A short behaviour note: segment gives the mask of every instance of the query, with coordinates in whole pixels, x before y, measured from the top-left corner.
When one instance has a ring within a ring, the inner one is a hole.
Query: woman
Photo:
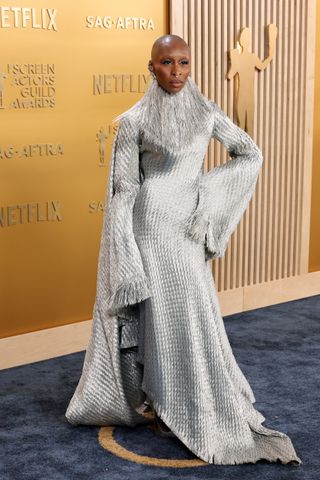
[[[252,196],[262,163],[261,152],[249,136],[232,122],[213,101],[204,97],[190,76],[190,49],[181,37],[166,35],[157,39],[153,46],[149,66],[154,78],[142,99],[117,118],[120,122],[113,145],[106,207],[100,246],[96,299],[94,307],[92,336],[86,354],[82,375],[66,413],[69,422],[76,424],[113,425],[135,425],[151,421],[144,415],[144,401],[149,400],[159,419],[158,426],[171,431],[197,456],[209,463],[222,464],[254,463],[260,459],[297,464],[301,463],[288,436],[260,425],[266,419],[253,406],[255,397],[232,352],[222,320],[209,260],[223,256],[230,236],[238,223]],[[233,159],[204,174],[204,157],[211,138],[215,138],[224,144]]]

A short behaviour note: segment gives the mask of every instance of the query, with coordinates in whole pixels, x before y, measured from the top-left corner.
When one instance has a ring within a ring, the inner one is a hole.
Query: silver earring
[[[150,67],[150,65],[148,65],[149,74],[154,78],[156,78],[156,75],[155,74]]]

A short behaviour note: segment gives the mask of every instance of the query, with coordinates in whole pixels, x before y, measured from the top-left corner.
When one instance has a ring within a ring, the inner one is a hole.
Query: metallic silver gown
[[[249,136],[232,122],[212,100],[206,100],[209,114],[187,144],[179,147],[164,145],[142,127],[143,104],[139,103],[121,119],[113,146],[99,258],[96,301],[94,306],[92,331],[80,380],[65,415],[71,424],[112,425],[136,425],[150,421],[141,414],[141,407],[147,394],[158,414],[182,442],[197,456],[207,462],[218,464],[239,464],[260,460],[302,463],[288,435],[262,426],[265,417],[253,407],[255,397],[232,352],[223,323],[209,259],[223,256],[230,236],[236,227],[252,196],[262,163],[261,152]],[[216,138],[225,145],[231,157],[228,162],[204,173],[204,158],[210,138]],[[150,88],[160,97],[168,95],[154,83]],[[190,78],[184,96],[197,89]]]

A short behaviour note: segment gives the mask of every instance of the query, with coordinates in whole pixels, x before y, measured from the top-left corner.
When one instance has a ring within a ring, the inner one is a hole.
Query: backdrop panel
[[[55,0],[48,2],[33,0],[15,3],[3,1],[0,7],[0,120],[1,124],[0,151],[1,186],[0,191],[0,277],[1,287],[0,312],[2,337],[84,320],[91,317],[95,294],[97,261],[112,141],[115,133],[111,125],[112,118],[136,102],[143,94],[150,78],[147,67],[152,43],[159,36],[167,32],[167,1],[158,2],[121,0],[112,3],[99,0],[82,2]]]

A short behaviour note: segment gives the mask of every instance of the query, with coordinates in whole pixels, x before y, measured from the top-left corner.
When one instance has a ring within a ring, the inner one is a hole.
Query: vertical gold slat
[[[203,63],[202,54],[202,39],[201,30],[202,8],[202,0],[196,0],[195,3],[195,44],[196,66],[196,73],[197,83],[201,91],[203,88],[203,80],[202,67]]]
[[[214,53],[212,50],[212,34],[214,27],[211,21],[211,2],[208,0],[203,0],[203,12],[204,17],[203,22],[203,29],[202,34],[203,38],[202,42],[204,50],[204,54],[203,59],[204,63],[203,68],[203,73],[205,76],[205,84],[203,92],[207,97],[212,98],[212,71],[214,63],[214,59],[213,57]],[[210,143],[205,156],[205,171],[209,170],[210,162]]]
[[[275,55],[269,67],[270,71],[268,87],[270,94],[270,103],[267,111],[269,127],[269,155],[265,157],[265,170],[268,165],[268,172],[266,189],[268,193],[266,206],[267,214],[267,229],[265,233],[266,237],[266,251],[260,255],[264,255],[265,272],[264,276],[260,275],[259,280],[261,282],[267,282],[272,280],[271,261],[273,252],[272,251],[272,238],[274,234],[275,214],[275,206],[273,193],[274,185],[275,155],[275,136],[277,128],[276,121],[276,104],[275,100],[276,82],[276,59],[279,55],[278,46],[276,43]],[[277,15],[276,4],[277,0],[272,0],[269,22],[277,25]]]
[[[206,96],[210,98],[210,89],[209,82],[210,76],[209,72],[212,65],[210,55],[210,31],[208,27],[209,11],[208,0],[201,0],[201,15],[199,29],[199,34],[201,41],[201,51],[199,57],[201,61],[200,65],[202,78],[202,82],[200,86],[202,93]],[[206,172],[208,169],[208,150],[205,155],[205,166]]]
[[[310,219],[311,201],[311,190],[312,166],[311,161],[306,159],[312,159],[312,151],[313,139],[312,135],[313,129],[313,115],[314,93],[314,69],[315,47],[316,4],[315,0],[308,0],[307,5],[307,14],[305,14],[306,24],[306,31],[308,35],[308,46],[305,42],[305,56],[306,60],[305,69],[305,89],[304,116],[305,120],[304,137],[305,141],[304,145],[303,166],[303,183],[302,190],[303,222],[301,228],[301,246],[299,250],[301,254],[301,268],[300,273],[308,273],[309,243]],[[305,40],[306,43],[306,35]]]
[[[195,54],[195,50],[194,29],[194,0],[189,0],[188,3],[188,38],[191,51],[191,74],[194,79],[195,77],[195,61],[196,63]]]
[[[227,7],[227,2],[222,2],[221,9],[221,48],[220,52],[221,57],[220,62],[220,90],[221,104],[224,111],[226,111],[227,105],[227,93],[225,87],[225,80],[224,75],[226,62],[225,61],[226,50],[227,50],[226,36],[228,16]],[[223,290],[228,290],[228,284],[229,260],[229,256],[225,255],[224,257],[220,259],[221,270],[220,274],[221,284]],[[220,148],[220,162],[223,161],[223,164],[226,160],[225,149],[221,143]]]
[[[285,200],[286,174],[285,170],[286,166],[286,160],[283,154],[285,151],[284,147],[286,139],[286,116],[287,104],[286,99],[288,83],[287,79],[288,38],[288,26],[287,22],[288,14],[288,0],[283,0],[284,9],[283,10],[283,16],[281,20],[283,47],[282,53],[283,63],[282,75],[284,80],[282,84],[281,120],[281,136],[280,138],[282,153],[280,160],[280,187],[278,207],[279,215],[278,260],[276,274],[276,279],[282,278],[283,272],[283,264],[284,260],[283,256],[284,242],[284,221],[285,213],[284,208]]]
[[[189,4],[188,0],[183,0],[183,37],[188,44],[190,45],[189,30],[188,26],[189,20]],[[178,15],[180,14],[178,13],[177,13]]]
[[[242,262],[242,286],[245,286],[249,284],[249,236],[250,228],[249,224],[248,211],[246,211],[243,216],[241,220],[241,250],[243,259]],[[237,33],[238,33],[237,37],[239,37],[239,34],[242,28],[246,27],[251,28],[251,50],[254,43],[254,36],[255,30],[248,23],[247,13],[246,8],[246,1],[242,0],[240,4],[240,24],[238,24]]]
[[[170,20],[170,32],[174,33],[185,39],[185,34],[183,26],[186,18],[186,13],[184,7],[186,0],[170,0],[170,10],[169,14]],[[177,13],[180,12],[180,14]]]
[[[241,256],[238,253],[238,249],[239,241],[241,238],[241,234],[237,230],[234,235],[233,234],[229,246],[229,256],[230,260],[229,265],[228,279],[229,283],[229,289],[237,288],[237,276],[239,269],[239,263],[238,261]],[[234,47],[234,13],[233,2],[227,2],[228,10],[228,21],[227,44],[227,50]],[[225,89],[227,93],[227,111],[229,114],[233,112],[233,86],[232,82],[226,79],[226,74],[228,69],[228,65],[226,60],[225,70],[223,73],[224,81],[225,85]]]
[[[241,285],[244,286],[248,284],[248,257],[249,247],[246,241],[248,237],[248,223],[245,214],[241,220],[242,228],[241,249],[243,258],[242,265],[242,278]],[[240,0],[238,7],[238,16],[239,20],[237,26],[237,38],[239,37],[239,33],[242,28],[247,26],[246,17],[246,0]]]
[[[225,68],[225,53],[227,48],[226,45],[226,34],[227,12],[227,2],[221,2],[221,27],[220,36],[221,40],[220,55],[220,80],[219,85],[220,105],[224,111],[228,113],[227,110],[227,94],[225,88],[225,80],[224,76]],[[224,257],[219,260],[220,266],[220,281],[221,289],[225,291],[228,289],[228,272],[229,258],[226,254]],[[227,154],[223,145],[219,143],[219,164],[225,163],[227,160]]]
[[[272,171],[273,183],[272,197],[273,199],[273,218],[272,247],[272,254],[270,259],[271,263],[271,280],[275,280],[277,275],[276,270],[278,262],[278,248],[279,220],[278,209],[280,182],[279,178],[280,172],[281,151],[280,147],[281,143],[280,139],[281,135],[281,115],[282,93],[282,85],[283,81],[282,70],[282,61],[283,57],[282,52],[282,40],[283,34],[281,22],[282,16],[282,2],[276,1],[276,23],[278,28],[277,45],[277,53],[274,59],[275,65],[275,69],[276,83],[277,107],[274,112],[275,128],[274,146],[273,167]]]
[[[269,136],[269,125],[267,121],[267,106],[269,102],[268,82],[269,68],[260,73],[256,73],[257,93],[257,103],[255,109],[259,114],[259,121],[257,127],[259,134],[261,148],[264,154],[265,158],[269,159],[269,143],[267,140]],[[250,282],[255,283],[265,276],[266,235],[268,214],[267,209],[260,209],[260,213],[257,226],[260,239],[259,252],[257,242],[256,242],[253,249],[254,254],[253,261],[255,268],[259,273],[258,278],[254,277]],[[254,194],[254,201],[252,206],[254,213],[252,211],[252,217],[255,218],[256,212],[255,206],[257,202],[259,206],[268,202],[268,197],[269,161],[263,164],[261,173],[259,176]],[[259,29],[259,47],[257,51],[258,57],[263,61],[266,55],[265,26],[268,22],[270,6],[265,2],[259,4],[260,12],[257,28]]]
[[[221,17],[221,2],[217,1],[219,2],[214,2],[213,17],[214,15],[213,21],[215,25],[215,34],[213,39],[214,43],[215,61],[214,93],[215,100],[218,105],[221,106],[220,86],[221,82]],[[218,261],[214,261],[213,264],[214,277],[218,286],[220,291],[221,285],[221,280],[220,276],[221,272],[221,259]],[[213,157],[210,162],[214,161],[214,165],[220,164],[220,148],[217,141],[213,141],[214,144]]]
[[[239,235],[238,244],[238,266],[237,277],[236,281],[237,287],[242,287],[244,284],[243,271],[244,273],[244,263],[243,261],[245,256],[244,253],[244,244],[243,240],[244,234],[244,226],[242,221],[240,227],[241,231]],[[234,36],[234,43],[229,47],[235,48],[238,38],[240,29],[242,24],[241,22],[240,9],[240,4],[239,0],[234,0],[233,7],[234,5],[234,21],[233,25],[234,33],[233,38]],[[230,80],[231,90],[234,90],[234,80]],[[236,121],[235,117],[233,121]],[[233,115],[230,116],[233,118]],[[234,104],[233,107],[234,110]]]
[[[228,6],[229,2],[223,2],[222,7],[222,29],[221,70],[221,93],[223,105],[223,109],[228,113],[228,100],[226,84],[225,73],[227,69],[227,51],[229,47],[228,36],[229,10]],[[223,282],[223,290],[230,290],[231,262],[232,252],[230,248],[227,255],[225,255],[223,259],[224,263],[222,270]],[[225,148],[222,146],[223,152],[225,152]],[[229,248],[231,243],[229,242]]]
[[[294,245],[296,240],[294,236],[294,218],[295,200],[297,193],[295,187],[295,180],[296,168],[295,159],[296,133],[298,89],[296,73],[296,62],[295,41],[297,33],[296,24],[297,6],[297,2],[295,2],[291,7],[292,14],[291,29],[291,35],[292,53],[290,59],[291,63],[292,89],[291,121],[290,156],[290,174],[291,172],[290,187],[291,192],[288,212],[289,222],[289,227],[288,236],[289,242],[287,248],[287,269],[286,276],[290,278],[293,274],[293,260]]]
[[[292,184],[292,168],[291,164],[292,148],[292,121],[293,85],[292,63],[293,53],[292,24],[293,6],[291,3],[288,9],[288,29],[287,36],[288,40],[287,87],[287,100],[286,104],[287,108],[286,113],[286,135],[284,144],[286,153],[284,160],[285,169],[284,173],[286,186],[285,193],[286,191],[284,209],[284,231],[283,254],[283,269],[281,274],[283,279],[287,277],[288,263],[288,253],[290,240],[289,235],[289,230],[290,226],[289,221],[290,217],[289,213]]]
[[[305,24],[305,4],[300,2],[300,17],[298,17],[298,22],[299,28],[297,36],[299,32],[298,43],[299,67],[298,71],[300,95],[299,103],[297,107],[299,111],[298,136],[297,134],[298,142],[298,154],[299,160],[297,163],[297,191],[298,197],[296,215],[296,250],[295,267],[296,275],[300,273],[301,268],[300,259],[301,237],[302,215],[302,202],[301,198],[302,192],[302,176],[303,166],[301,160],[303,158],[304,146],[304,120],[303,116],[304,108],[304,92],[305,86],[304,82],[305,70],[304,71],[305,65],[303,60],[305,57],[305,49],[303,39],[305,32],[304,26]]]
[[[300,157],[299,193],[301,194],[300,201],[299,210],[298,208],[299,224],[298,247],[299,261],[298,259],[299,267],[299,273],[303,273],[303,256],[302,252],[303,238],[303,234],[302,230],[303,226],[303,189],[304,167],[303,156],[305,152],[305,136],[306,124],[304,116],[305,110],[305,87],[306,89],[305,75],[303,75],[302,80],[302,89],[304,93],[304,100],[301,104],[301,138],[300,136],[301,144],[301,149],[302,157]],[[307,22],[304,14],[301,19],[301,68],[305,73],[306,65],[306,45],[304,42],[304,37],[306,33]],[[302,12],[309,8],[307,3],[302,6]]]
[[[283,260],[284,240],[284,227],[285,223],[284,221],[285,213],[284,209],[285,199],[286,177],[286,157],[285,159],[286,128],[287,94],[288,84],[287,80],[288,74],[287,66],[288,68],[288,26],[287,22],[288,14],[288,0],[282,2],[284,6],[282,18],[281,17],[282,37],[283,44],[282,53],[282,78],[283,76],[282,89],[281,116],[281,129],[280,144],[281,148],[280,165],[280,186],[278,207],[279,211],[279,230],[278,253],[278,260],[276,274],[276,279],[283,278],[283,266],[284,258]]]
[[[295,89],[296,97],[294,102],[295,108],[295,115],[293,139],[293,157],[294,179],[294,192],[292,202],[293,202],[292,215],[292,230],[291,234],[293,238],[292,246],[293,246],[291,254],[292,258],[291,271],[289,276],[293,276],[297,274],[297,224],[298,226],[297,217],[297,211],[299,208],[299,204],[298,200],[299,196],[299,157],[300,159],[299,150],[299,144],[296,144],[300,134],[300,110],[299,106],[302,98],[301,91],[301,77],[302,73],[299,58],[299,50],[301,26],[300,24],[301,10],[301,2],[296,2],[295,21],[294,52],[294,67]]]
[[[201,49],[201,64],[200,66],[202,70],[202,81],[201,90],[205,96],[209,97],[209,81],[208,76],[209,68],[211,68],[211,64],[209,62],[209,57],[208,52],[209,46],[208,37],[209,39],[208,24],[208,0],[201,0],[201,6],[202,14],[200,20],[200,27]]]
[[[267,120],[267,116],[269,100],[268,83],[268,77],[270,72],[269,67],[257,75],[257,82],[259,90],[258,101],[256,108],[259,112],[259,129],[261,145],[265,158],[269,159],[269,144],[268,140],[270,132]],[[260,238],[260,256],[257,251],[258,246],[255,244],[254,253],[254,262],[261,278],[265,278],[265,258],[267,245],[266,244],[266,236],[268,213],[267,209],[260,209],[258,229]],[[264,164],[258,179],[257,186],[254,194],[255,198],[259,205],[266,205],[268,200],[268,191],[269,171],[270,165],[267,160]],[[260,3],[260,11],[261,9],[260,19],[258,24],[259,28],[259,57],[262,61],[267,55],[265,40],[265,26],[268,22],[269,12],[269,4],[265,3]],[[259,104],[262,107],[259,109]]]
[[[264,77],[255,72],[255,86],[254,90],[255,104],[255,108],[254,117],[255,121],[254,134],[254,139],[263,152],[264,150],[264,139],[263,134],[265,125],[263,125],[264,97],[263,93]],[[250,237],[255,236],[255,228],[258,228],[260,236],[261,228],[265,217],[265,213],[263,210],[260,217],[256,218],[256,201],[260,206],[262,193],[261,190],[266,169],[266,165],[264,164],[258,179],[252,200],[246,212],[248,218]],[[264,18],[263,4],[260,2],[255,2],[255,15],[252,27],[252,51],[259,57],[263,56],[264,52],[263,32]],[[257,280],[254,274],[254,269],[264,272],[261,262],[261,258],[258,251],[257,239],[253,239],[253,243],[250,242],[249,248],[246,252],[246,257],[248,260],[248,285],[256,283]],[[259,239],[263,244],[263,238]],[[244,239],[247,244],[249,241]],[[262,246],[260,252],[264,249]]]
[[[256,211],[254,197],[253,197],[244,215],[244,220],[247,227],[246,230],[246,241],[244,235],[242,235],[242,241],[244,245],[248,245],[245,251],[245,257],[247,265],[247,280],[246,284],[249,285],[256,282],[254,272],[257,267],[254,260],[257,256],[255,251],[256,239],[255,231],[256,225]],[[251,51],[257,53],[257,48],[255,44],[256,31],[260,29],[260,25],[255,20],[255,10],[258,14],[259,8],[259,4],[249,1],[251,2],[247,2],[246,26],[251,30]],[[254,128],[253,136],[254,140],[256,136],[256,128]],[[257,76],[255,73],[255,79],[257,82]],[[257,195],[257,191],[255,191],[255,196]],[[256,125],[256,120],[253,125]]]
[[[291,66],[291,56],[292,52],[291,35],[291,27],[292,7],[291,2],[287,2],[288,8],[288,16],[286,20],[287,28],[287,50],[286,81],[287,85],[286,92],[286,101],[285,132],[285,140],[283,146],[286,153],[283,158],[283,164],[284,168],[283,172],[285,189],[284,202],[284,215],[283,219],[284,231],[282,249],[283,256],[281,278],[286,278],[287,262],[288,231],[289,226],[288,223],[288,206],[290,199],[290,148],[291,126],[291,117],[290,119],[291,109],[290,105],[292,102],[292,89]]]
[[[209,59],[210,63],[208,67],[209,69],[209,86],[210,98],[216,101],[215,81],[216,75],[216,63],[215,36],[216,35],[215,28],[215,2],[208,1],[208,8],[209,38]],[[213,140],[209,144],[207,159],[208,160],[207,167],[211,169],[214,164],[215,146]]]
[[[273,124],[271,121],[270,108],[268,107],[272,104],[273,94],[271,81],[274,63],[273,65],[273,60],[265,72],[266,74],[265,88],[267,93],[267,97],[264,106],[264,119],[266,126],[266,139],[265,143],[264,156],[268,161],[264,163],[264,177],[262,182],[263,186],[263,200],[259,202],[259,206],[263,204],[268,206],[268,210],[265,209],[265,215],[264,232],[260,232],[260,237],[264,236],[264,248],[260,247],[260,261],[261,269],[256,270],[256,282],[267,281],[264,279],[268,278],[268,260],[270,253],[270,238],[269,234],[271,227],[270,223],[272,218],[271,213],[273,209],[269,209],[271,201],[270,190],[270,183],[272,176],[271,172],[272,158],[272,143],[271,139],[273,134]],[[266,24],[273,23],[273,0],[271,3],[265,5],[265,25],[260,25],[263,30]],[[267,54],[266,45],[265,46],[263,56],[265,58]],[[258,248],[256,243],[255,248]]]

